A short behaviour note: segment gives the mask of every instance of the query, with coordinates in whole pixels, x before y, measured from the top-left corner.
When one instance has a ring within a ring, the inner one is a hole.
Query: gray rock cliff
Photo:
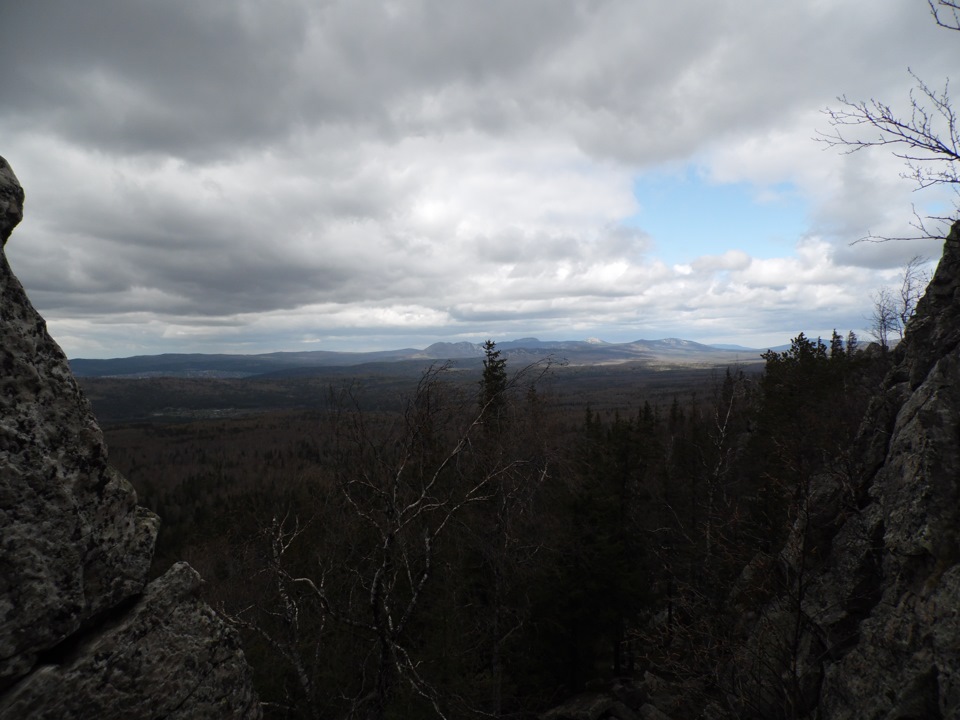
[[[797,524],[779,559],[782,574],[789,579],[790,589],[762,612],[731,668],[729,686],[737,695],[742,717],[814,717],[826,720],[960,718],[960,221],[947,237],[939,266],[896,354],[896,363],[870,407],[850,455],[856,462],[856,470],[816,477],[811,484],[807,514]]]
[[[869,501],[860,513],[868,535],[876,539],[870,546],[844,542],[835,546],[838,558],[850,557],[855,562],[871,555],[876,581],[872,605],[857,629],[857,643],[825,668],[820,703],[823,718],[955,718],[960,716],[960,223],[955,223],[945,242],[943,257],[904,339],[900,362],[888,378],[873,431],[874,438],[888,438],[884,460],[875,474],[864,473]],[[883,424],[884,415],[893,419]]]
[[[237,636],[198,597],[201,578],[183,562],[146,585],[159,519],[141,506],[131,485],[109,465],[102,434],[59,346],[49,337],[44,320],[32,306],[0,248],[0,718],[120,717],[251,718],[261,715]],[[10,166],[0,157],[0,237],[4,246],[22,217],[24,193]]]

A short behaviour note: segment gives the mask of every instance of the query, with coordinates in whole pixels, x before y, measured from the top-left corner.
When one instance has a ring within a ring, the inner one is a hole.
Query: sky
[[[937,89],[960,70],[960,34],[937,27],[922,0],[691,1],[679,3],[630,0],[104,0],[4,2],[0,51],[0,149],[26,190],[25,218],[5,247],[12,266],[67,356],[97,358],[159,353],[393,349],[449,341],[521,338],[620,342],[668,337],[758,347],[781,345],[800,332],[828,337],[833,328],[866,336],[873,295],[917,255],[939,259],[940,241],[854,242],[866,235],[910,235],[913,213],[943,212],[950,199],[935,189],[916,193],[900,161],[884,149],[845,155],[815,139],[831,129],[823,110],[840,107],[838,97],[881,100],[905,114],[915,74]]]

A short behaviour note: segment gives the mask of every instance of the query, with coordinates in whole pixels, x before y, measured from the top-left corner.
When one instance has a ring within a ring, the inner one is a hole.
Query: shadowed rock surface
[[[197,596],[202,580],[188,565],[181,563],[145,587],[160,519],[139,505],[130,483],[109,466],[101,431],[57,344],[51,339],[0,249],[0,687],[0,718],[121,717],[243,718],[260,716],[249,673],[236,635]],[[10,166],[0,157],[0,237],[5,245],[22,215],[24,194]]]
[[[939,266],[896,353],[896,363],[868,411],[851,454],[857,466],[851,476],[840,472],[815,478],[810,491],[810,519],[806,525],[798,523],[779,557],[785,576],[794,578],[792,590],[766,608],[730,669],[730,688],[737,688],[745,717],[814,717],[826,719],[960,718],[960,221],[950,231]]]
[[[858,559],[875,552],[879,562],[876,601],[858,629],[858,642],[845,654],[826,667],[820,705],[824,718],[954,718],[960,715],[960,225],[955,223],[946,241],[943,257],[902,343],[902,361],[888,379],[882,402],[888,406],[905,397],[893,421],[885,461],[869,482],[869,503],[863,514],[877,539],[877,549],[842,543],[837,547],[837,557]],[[884,437],[884,426],[877,424],[876,435]]]

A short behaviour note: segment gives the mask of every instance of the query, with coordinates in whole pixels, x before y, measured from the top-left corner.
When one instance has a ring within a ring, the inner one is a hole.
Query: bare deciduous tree
[[[258,636],[276,657],[292,671],[297,687],[297,691],[287,691],[284,704],[264,703],[266,707],[287,711],[299,706],[307,717],[319,718],[322,705],[319,701],[316,674],[324,649],[326,613],[312,598],[304,596],[287,570],[289,563],[285,556],[304,531],[304,526],[288,512],[281,518],[274,514],[269,525],[262,528],[260,535],[264,548],[257,580],[265,581],[263,599],[252,605],[232,612],[221,605],[220,614],[235,627]]]
[[[912,180],[918,189],[948,185],[956,194],[954,214],[960,213],[960,127],[950,96],[948,79],[941,90],[932,87],[910,70],[916,84],[909,97],[909,111],[903,116],[881,100],[851,100],[844,96],[839,96],[840,108],[824,110],[833,131],[818,133],[822,142],[850,153],[873,147],[887,147],[906,164],[902,177]],[[911,224],[920,232],[916,237],[888,237],[869,235],[860,239],[869,241],[901,240],[944,236],[944,227],[949,226],[952,218],[932,216],[924,218],[914,210],[915,221]],[[952,0],[927,0],[931,13],[938,26],[960,32],[960,4]],[[937,222],[939,226],[936,230],[928,229],[927,221]]]
[[[873,309],[870,318],[870,331],[882,348],[887,349],[894,334],[901,341],[908,322],[916,312],[917,305],[930,280],[930,275],[924,268],[927,262],[927,258],[917,255],[909,260],[900,276],[900,284],[898,289],[882,288],[873,295]]]
[[[895,303],[894,296],[888,288],[882,288],[874,292],[872,313],[869,319],[870,323],[869,331],[881,348],[887,350],[890,346],[890,339],[898,326],[897,312],[894,307]]]
[[[916,312],[917,305],[931,279],[931,274],[924,269],[928,259],[916,254],[908,262],[902,274],[898,297],[897,311],[899,323],[899,331],[901,339],[908,322]]]
[[[450,537],[453,526],[462,523],[467,508],[478,503],[495,504],[496,517],[523,500],[523,482],[543,482],[548,466],[519,455],[492,451],[485,439],[495,409],[501,414],[506,394],[539,378],[550,364],[542,361],[504,378],[502,386],[476,405],[476,398],[445,378],[449,365],[433,366],[423,374],[400,419],[365,409],[355,385],[334,393],[328,431],[333,449],[331,487],[350,532],[339,540],[343,547],[335,560],[330,548],[303,546],[303,526],[293,511],[282,519],[275,518],[263,535],[267,542],[261,572],[273,588],[271,602],[260,608],[250,608],[228,615],[235,625],[259,636],[277,658],[293,671],[304,716],[314,714],[316,687],[313,674],[322,643],[321,633],[327,625],[351,635],[357,663],[353,688],[342,688],[349,718],[383,720],[400,688],[418,697],[441,719],[451,714],[450,703],[424,673],[417,646],[419,632],[427,622],[423,610],[430,588],[443,581],[444,565],[438,561],[439,546]],[[294,543],[299,555],[313,556],[313,571],[287,561]],[[308,607],[315,617],[307,627],[300,621]],[[501,643],[504,632],[496,628],[496,640]]]
[[[928,0],[928,4],[935,21],[940,26],[948,29],[960,31],[960,3],[953,0]]]

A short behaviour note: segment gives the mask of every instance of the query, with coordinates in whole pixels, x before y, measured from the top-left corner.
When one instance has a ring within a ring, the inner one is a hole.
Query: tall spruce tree
[[[499,430],[502,426],[505,417],[506,401],[506,393],[508,385],[506,366],[507,360],[501,355],[501,351],[496,348],[496,344],[492,339],[488,339],[483,346],[485,356],[483,362],[483,370],[479,400],[482,412],[487,420],[487,426]]]

